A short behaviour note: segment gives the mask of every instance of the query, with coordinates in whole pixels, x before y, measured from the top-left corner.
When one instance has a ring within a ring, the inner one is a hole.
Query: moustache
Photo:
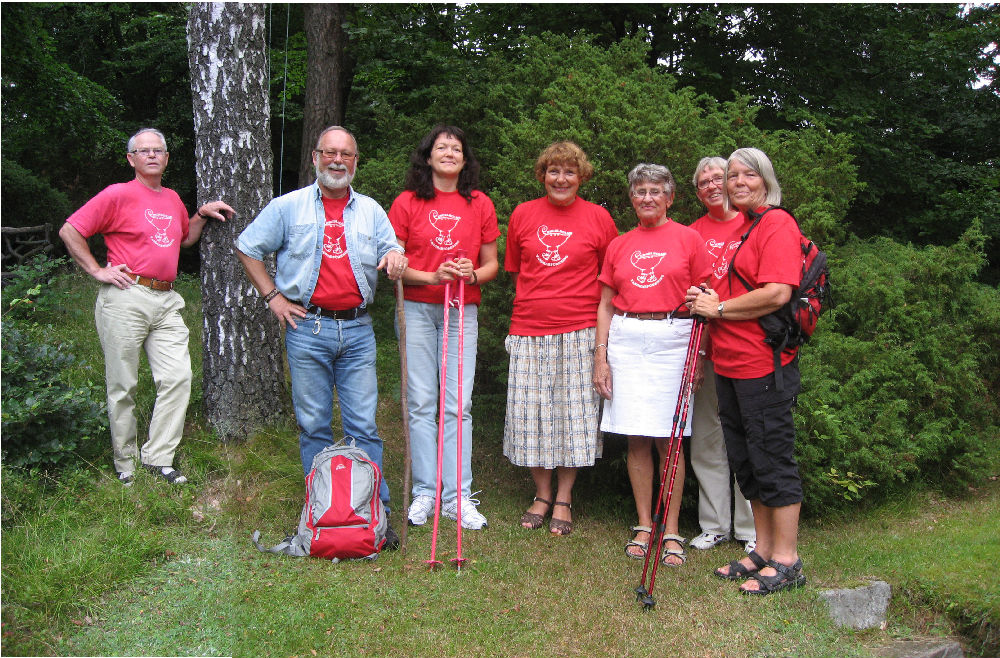
[[[348,171],[347,166],[342,164],[331,164],[326,167],[328,171],[333,171],[344,172]]]

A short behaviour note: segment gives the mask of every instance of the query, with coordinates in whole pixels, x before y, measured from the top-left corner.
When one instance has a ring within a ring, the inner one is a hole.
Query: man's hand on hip
[[[109,265],[99,269],[93,273],[94,278],[102,283],[111,284],[123,290],[128,288],[135,282],[127,265],[122,264],[115,266]]]
[[[267,303],[270,309],[278,319],[282,328],[286,328],[286,322],[293,329],[297,329],[295,318],[301,319],[307,317],[306,309],[300,305],[292,302],[279,293]]]

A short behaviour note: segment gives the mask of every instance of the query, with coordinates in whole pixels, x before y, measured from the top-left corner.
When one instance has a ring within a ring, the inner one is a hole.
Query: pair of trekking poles
[[[457,542],[456,557],[450,560],[459,571],[467,559],[462,556],[462,513],[463,391],[465,278],[457,278],[457,297],[453,300],[451,281],[446,281],[444,285],[443,332],[440,378],[438,424],[436,486],[433,527],[430,559],[425,561],[432,571],[443,564],[436,556],[441,508],[445,424],[448,347],[450,329],[449,310],[454,303],[458,308],[458,334],[456,452],[456,510]],[[401,401],[405,444],[404,485],[404,510],[408,510],[410,501],[411,473],[412,460],[408,420],[407,373],[404,301],[402,280],[397,280],[396,287],[401,369]],[[465,259],[466,253],[463,249],[446,255],[446,260]],[[408,523],[404,523],[401,541],[402,549],[405,553]]]
[[[647,549],[640,584],[634,591],[638,601],[642,603],[644,610],[650,610],[655,607],[656,602],[653,593],[658,568],[665,538],[665,518],[671,502],[679,459],[681,455],[683,433],[686,426],[692,396],[694,391],[695,377],[701,349],[701,342],[706,320],[702,316],[692,315],[692,323],[677,401],[673,418],[670,439],[667,449],[668,458],[663,467],[653,521],[653,531],[650,537],[648,546],[652,548],[655,539],[655,551]],[[650,557],[654,555],[652,569],[650,573]],[[649,580],[647,587],[647,573]]]

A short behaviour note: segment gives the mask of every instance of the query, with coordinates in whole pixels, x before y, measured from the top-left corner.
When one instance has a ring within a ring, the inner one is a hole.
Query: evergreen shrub
[[[806,490],[806,504],[814,513],[840,508],[859,500],[882,500],[913,486],[930,485],[956,492],[990,474],[997,464],[999,412],[996,394],[1000,373],[997,362],[1000,297],[996,288],[977,283],[975,277],[985,262],[984,238],[976,224],[953,246],[914,247],[883,238],[868,241],[854,240],[837,250],[831,265],[838,306],[821,320],[816,336],[801,351],[803,386],[796,415],[800,464]]]
[[[2,398],[2,455],[5,466],[44,467],[61,465],[74,453],[94,454],[97,445],[105,445],[95,439],[106,437],[108,429],[104,388],[90,381],[71,381],[71,372],[90,367],[75,356],[73,344],[50,341],[51,325],[42,324],[58,300],[51,283],[57,269],[65,263],[64,259],[49,260],[39,257],[30,264],[17,268],[3,294],[2,351],[1,356],[3,377]]]

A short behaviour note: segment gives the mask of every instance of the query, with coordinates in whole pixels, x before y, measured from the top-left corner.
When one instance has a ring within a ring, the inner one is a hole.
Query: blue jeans
[[[444,329],[442,304],[405,301],[405,308],[409,422],[411,438],[413,495],[435,496],[437,476],[437,445],[441,358]],[[442,477],[442,501],[456,499],[457,409],[457,377],[459,309],[453,306],[449,311],[449,324],[444,443]],[[463,405],[462,495],[464,500],[471,496],[472,470],[472,429],[471,406],[476,363],[478,328],[478,306],[466,303],[464,316]]]
[[[313,459],[322,449],[335,443],[332,430],[333,391],[335,387],[339,402],[343,433],[353,439],[381,469],[382,465],[383,443],[377,432],[375,420],[377,400],[376,350],[370,315],[349,322],[311,315],[297,322],[297,329],[286,328],[285,340],[292,385],[292,397],[297,421],[300,431],[299,440],[302,465],[306,475],[311,468]],[[389,489],[383,477],[379,497],[388,507]]]

